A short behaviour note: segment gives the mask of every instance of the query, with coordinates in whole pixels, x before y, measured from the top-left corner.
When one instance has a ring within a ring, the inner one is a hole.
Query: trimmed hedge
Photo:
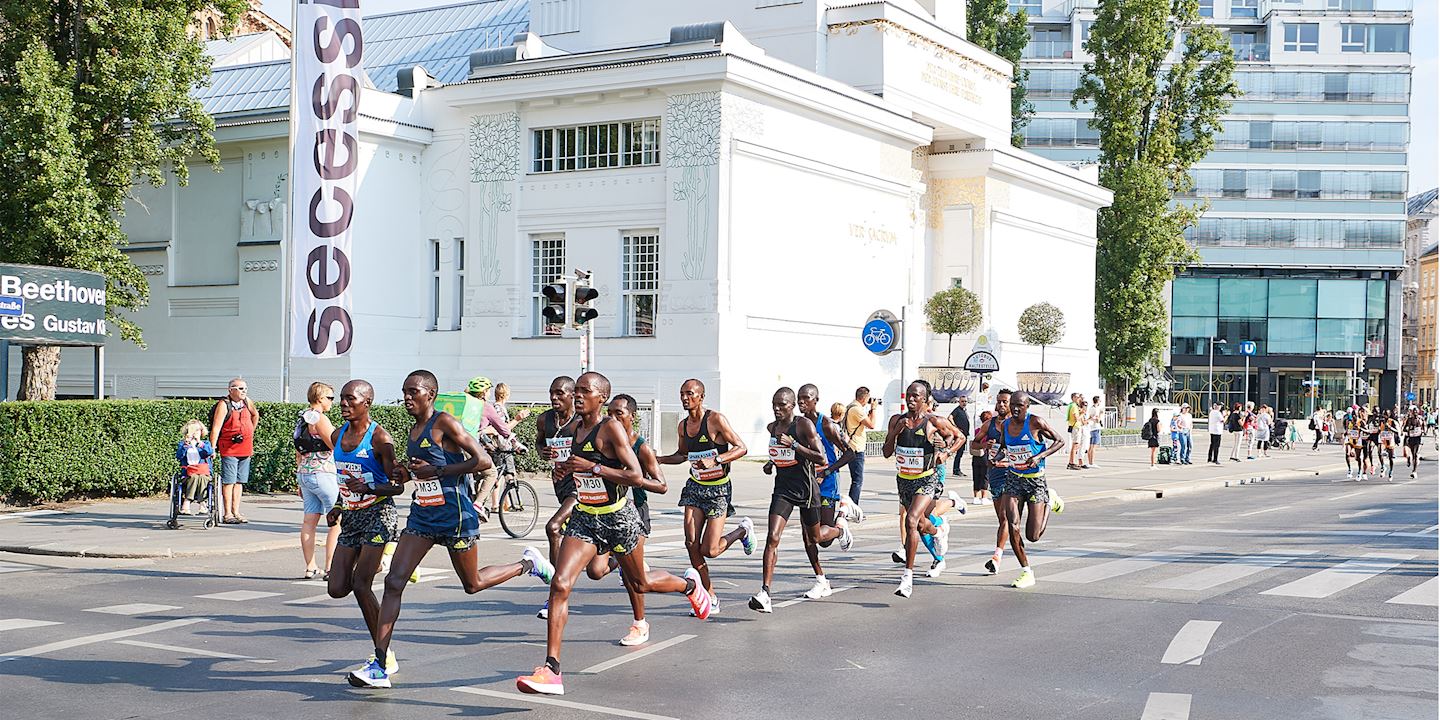
[[[133,497],[163,492],[177,467],[174,453],[182,425],[189,419],[199,419],[208,426],[213,400],[84,400],[80,401],[0,402],[0,501],[15,504],[63,500],[80,497]],[[295,487],[295,462],[291,438],[296,416],[306,406],[292,403],[261,402],[256,404],[260,414],[248,490],[263,492],[292,492]],[[372,406],[371,415],[402,443],[397,449],[403,458],[403,442],[412,421],[402,406]],[[547,466],[533,448],[517,457],[517,468],[523,471],[540,472]],[[539,409],[514,429],[528,446],[533,443]],[[332,422],[340,423],[338,407],[331,412]]]

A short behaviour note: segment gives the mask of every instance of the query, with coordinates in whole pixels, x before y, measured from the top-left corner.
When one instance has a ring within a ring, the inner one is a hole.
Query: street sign
[[[971,353],[967,358],[963,366],[964,369],[971,372],[982,373],[995,372],[999,370],[999,363],[997,358],[990,352],[984,350],[980,350]]]
[[[22,344],[100,346],[105,343],[108,333],[106,318],[106,277],[100,273],[53,267],[0,264],[0,339]]]
[[[1241,355],[1246,356],[1252,356],[1256,355],[1257,349],[1257,344],[1253,341],[1241,341],[1238,345],[1238,350]]]
[[[898,344],[898,334],[892,324],[883,319],[877,318],[868,320],[862,328],[861,337],[864,347],[869,351],[878,356],[884,356],[895,350]]]
[[[1417,397],[1416,393],[1412,392],[1407,392],[1405,396],[1407,402],[1411,402],[1412,403],[1416,401]]]

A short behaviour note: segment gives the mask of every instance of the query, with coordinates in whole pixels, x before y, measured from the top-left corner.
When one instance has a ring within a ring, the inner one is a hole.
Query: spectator
[[[1179,413],[1178,411],[1171,414],[1169,420],[1169,436],[1170,454],[1171,462],[1178,464],[1180,455],[1179,424]]]
[[[313,579],[320,575],[328,581],[329,568],[340,532],[339,523],[328,526],[325,544],[324,570],[317,567],[315,560],[315,536],[319,520],[328,514],[339,499],[339,482],[333,455],[333,436],[335,428],[326,414],[335,402],[334,388],[322,382],[313,382],[306,393],[309,407],[298,415],[292,439],[296,450],[297,478],[304,509],[300,538],[302,554],[306,567],[303,579]]]
[[[848,496],[853,504],[859,505],[864,476],[865,454],[867,438],[867,430],[875,428],[879,401],[870,397],[870,390],[863,386],[856,389],[854,401],[847,406],[844,426],[845,432],[854,456],[848,466],[851,480]]]
[[[1239,453],[1244,427],[1243,423],[1244,415],[1242,411],[1243,407],[1241,403],[1235,402],[1226,420],[1226,429],[1232,436],[1232,452],[1229,460],[1240,463]]]
[[[1104,415],[1104,407],[1101,396],[1093,396],[1086,424],[1089,436],[1086,446],[1084,468],[1089,469],[1100,467],[1094,461],[1096,449],[1101,443]]]
[[[1194,422],[1190,407],[1187,403],[1181,405],[1176,421],[1178,445],[1178,463],[1184,465],[1191,465],[1193,421]]]
[[[1072,442],[1078,446],[1076,453],[1077,463],[1075,469],[1089,469],[1087,458],[1089,439],[1088,425],[1090,413],[1089,408],[1089,403],[1081,396],[1078,401],[1075,430],[1071,433]]]
[[[1146,440],[1149,449],[1150,461],[1150,466],[1153,470],[1156,466],[1159,443],[1160,421],[1158,413],[1158,409],[1152,409],[1152,413],[1150,418],[1142,429],[1142,438]]]
[[[978,505],[982,505],[995,502],[995,498],[991,496],[989,486],[989,467],[988,458],[983,446],[977,446],[972,443],[966,446],[970,451],[972,467],[972,486],[975,496],[971,503]],[[983,410],[977,420],[976,427],[983,427],[985,423],[992,419],[994,413],[990,410]]]
[[[1219,465],[1219,455],[1222,438],[1225,430],[1226,416],[1220,403],[1213,403],[1207,419],[1207,427],[1210,438],[1210,442],[1207,454],[1207,462],[1212,464]]]
[[[1255,421],[1255,441],[1261,456],[1268,458],[1268,451],[1273,434],[1274,424],[1274,418],[1268,405],[1261,405],[1256,414]]]
[[[962,441],[966,440],[971,434],[971,421],[967,411],[968,396],[961,396],[957,402],[957,406],[950,412],[950,420],[960,432]],[[963,454],[957,453],[953,463],[953,474],[957,477],[964,476],[962,465]]]
[[[221,460],[220,476],[223,502],[222,524],[248,523],[248,519],[240,511],[243,487],[249,478],[255,431],[260,416],[253,402],[249,399],[247,382],[240,377],[229,381],[227,397],[216,403],[212,410],[210,440]]]
[[[466,394],[484,404],[482,419],[476,431],[477,438],[492,458],[508,454],[513,464],[513,454],[516,440],[511,430],[524,418],[511,420],[502,403],[488,403],[488,392],[494,385],[488,377],[476,376],[467,383]],[[491,467],[478,473],[475,481],[473,501],[480,516],[482,523],[488,521],[489,510],[498,503],[499,462],[492,462]],[[508,386],[505,394],[508,401]]]
[[[1246,461],[1255,459],[1256,434],[1258,429],[1258,418],[1254,401],[1246,401],[1242,421],[1243,434],[1246,446]]]
[[[845,412],[845,405],[836,401],[830,406],[829,415],[829,419],[837,425],[843,427],[843,423]]]
[[[1317,408],[1311,416],[1309,420],[1309,428],[1313,433],[1312,451],[1317,451],[1323,435],[1325,424],[1325,410],[1322,408]]]
[[[210,511],[205,503],[197,503],[201,489],[211,481],[212,472],[211,465],[213,446],[205,439],[206,429],[203,423],[197,419],[191,419],[182,426],[182,440],[177,444],[176,457],[184,471],[184,481],[183,501],[179,514],[190,515],[205,514]]]
[[[518,437],[513,436],[513,430],[531,414],[528,408],[521,408],[512,419],[508,409],[508,401],[511,394],[507,383],[501,382],[494,387],[495,400],[492,404],[495,416],[507,425],[508,430],[512,432],[512,452],[504,454],[498,465],[502,475],[514,475],[516,471],[514,456],[516,452],[523,452],[523,445]]]
[[[1080,421],[1080,404],[1083,400],[1083,394],[1073,391],[1070,395],[1070,400],[1066,410],[1067,433],[1069,434],[1069,441],[1067,470],[1079,469],[1080,442],[1077,433],[1077,425]]]

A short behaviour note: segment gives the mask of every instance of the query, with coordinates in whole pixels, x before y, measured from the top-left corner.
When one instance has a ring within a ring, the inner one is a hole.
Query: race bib
[[[359,479],[373,488],[374,478],[372,474],[364,472],[358,463],[340,462],[336,464],[338,473],[342,480],[339,485],[339,493],[343,509],[354,510],[365,508],[373,504],[378,500],[377,496],[366,493],[355,493],[351,492],[344,481],[347,478]]]
[[[923,472],[925,468],[925,448],[918,447],[896,446],[896,464],[898,472],[905,474],[914,474]]]
[[[1380,433],[1380,441],[1384,444],[1388,445],[1393,444],[1394,438],[1394,432],[1385,431]]]
[[[1012,466],[1022,465],[1028,463],[1034,456],[1033,450],[1027,446],[1007,446],[1006,451],[1006,460]]]
[[[555,450],[555,456],[553,460],[556,464],[564,462],[570,458],[573,438],[569,436],[560,436],[562,437],[547,438],[546,441],[547,446]]]
[[[1408,430],[1408,437],[1422,437],[1424,432],[1423,428],[1419,426],[1415,426]]]
[[[1356,441],[1359,439],[1360,435],[1359,431],[1354,429],[1346,431],[1346,436],[1348,440]]]
[[[573,475],[576,482],[577,496],[579,502],[588,505],[605,505],[608,500],[608,494],[603,479],[595,474],[578,472]]]
[[[187,446],[186,451],[187,465],[198,465],[201,461],[197,446]]]
[[[777,438],[771,437],[769,443],[769,454],[770,458],[776,467],[791,467],[797,464],[795,449],[792,447],[787,447],[780,445]]]
[[[422,479],[415,479],[416,488],[414,502],[418,505],[426,507],[432,507],[444,505],[445,501],[443,489],[438,478]]]
[[[726,468],[718,462],[718,451],[714,449],[709,450],[689,452],[688,459],[691,464],[691,475],[696,481],[709,482],[725,478]],[[695,466],[700,462],[710,463],[715,462],[713,466],[702,468]]]

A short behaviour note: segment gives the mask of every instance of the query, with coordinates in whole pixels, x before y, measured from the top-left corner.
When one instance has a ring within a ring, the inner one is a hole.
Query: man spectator
[[[971,436],[971,421],[967,410],[968,396],[961,396],[957,402],[957,406],[950,412],[950,420],[960,432],[962,442]],[[959,477],[965,475],[962,468],[962,459],[966,458],[966,453],[958,453],[954,459],[953,468],[953,475]]]
[[[249,399],[247,382],[240,377],[229,380],[227,397],[217,402],[212,410],[211,427],[211,442],[221,459],[220,472],[223,505],[222,524],[248,523],[248,519],[239,512],[243,488],[249,478],[255,431],[258,424],[259,415],[254,403]]]
[[[869,389],[863,386],[856,389],[854,401],[847,406],[845,417],[845,430],[847,439],[855,454],[848,466],[851,480],[848,496],[853,504],[859,505],[863,482],[865,451],[867,439],[867,430],[875,428],[879,401],[871,398]]]
[[[1178,463],[1182,465],[1191,465],[1193,418],[1189,404],[1182,404],[1175,422],[1177,431],[1178,449]]]
[[[1086,428],[1090,437],[1086,443],[1085,458],[1083,465],[1084,469],[1099,468],[1095,462],[1095,456],[1096,448],[1100,445],[1104,418],[1104,406],[1101,396],[1093,396],[1089,412],[1086,418]]]
[[[1321,441],[1325,428],[1326,423],[1325,410],[1322,408],[1317,408],[1309,419],[1309,428],[1313,433],[1312,451],[1316,451]]]
[[[1219,465],[1219,453],[1226,423],[1226,416],[1220,403],[1213,403],[1207,421],[1207,427],[1210,437],[1210,442],[1207,454],[1207,462],[1212,464]]]

